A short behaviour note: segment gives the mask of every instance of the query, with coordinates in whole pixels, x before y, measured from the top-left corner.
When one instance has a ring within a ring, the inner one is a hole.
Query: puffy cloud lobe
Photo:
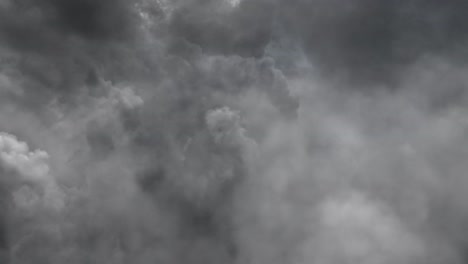
[[[10,183],[4,183],[14,186],[21,186],[13,195],[19,206],[30,206],[37,198],[38,193],[32,195],[31,191],[34,190],[43,193],[42,198],[45,205],[54,208],[59,209],[63,207],[64,195],[58,186],[55,180],[51,174],[48,162],[49,156],[45,151],[39,150],[31,151],[26,143],[18,140],[15,136],[2,132],[0,135],[0,157],[3,168],[9,173],[15,174],[9,179]],[[33,185],[32,189],[22,184]]]
[[[4,133],[0,133],[0,155],[3,166],[8,169],[16,171],[20,177],[24,177],[24,180],[36,183],[42,183],[49,180],[49,166],[47,162],[49,157],[47,153],[41,150],[30,151],[28,145],[24,142],[19,141],[15,136]]]
[[[204,129],[187,140],[181,147],[181,153],[179,158],[175,157],[176,167],[181,167],[176,170],[169,168],[165,169],[166,174],[162,179],[171,183],[175,188],[174,192],[178,199],[188,199],[188,203],[202,211],[206,210],[210,211],[223,210],[217,207],[224,206],[229,206],[233,188],[241,182],[246,175],[244,160],[255,144],[252,140],[247,137],[240,123],[239,113],[236,112],[227,107],[222,107],[207,111],[205,117],[205,122],[206,130]]]
[[[214,138],[216,142],[220,144],[233,145],[238,145],[242,144],[242,141],[245,136],[245,131],[240,125],[240,118],[239,114],[226,107],[215,109],[207,112],[206,117],[206,123],[211,134]]]
[[[134,90],[128,87],[125,87],[121,89],[117,88],[111,89],[110,93],[110,97],[115,99],[118,103],[122,104],[124,108],[132,109],[136,108],[142,105],[143,101],[141,97],[137,96],[134,91]]]

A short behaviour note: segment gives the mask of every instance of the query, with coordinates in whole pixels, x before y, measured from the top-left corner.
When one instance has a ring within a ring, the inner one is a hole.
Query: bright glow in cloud
[[[128,87],[125,87],[121,89],[117,88],[112,88],[110,91],[110,97],[117,103],[118,103],[122,104],[125,108],[132,109],[140,106],[144,104],[142,98],[137,95],[136,95],[134,90]]]
[[[234,7],[238,6],[242,0],[226,0],[228,3]]]

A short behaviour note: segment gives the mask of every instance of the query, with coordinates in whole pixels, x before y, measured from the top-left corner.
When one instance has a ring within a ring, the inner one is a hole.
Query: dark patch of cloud
[[[311,59],[329,76],[345,75],[347,80],[355,81],[362,84],[388,83],[392,84],[398,77],[399,72],[422,56],[439,54],[457,57],[460,53],[460,47],[464,46],[468,37],[466,28],[467,20],[465,14],[468,9],[466,2],[462,1],[438,1],[424,0],[402,1],[378,1],[362,0],[348,1],[344,4],[340,1],[323,1],[319,0],[309,1],[294,0],[296,1],[281,1],[281,13],[291,32],[296,32],[299,38],[303,40],[304,47]]]
[[[118,76],[125,78],[123,69],[116,69],[123,65],[115,60],[124,60],[134,54],[128,49],[123,52],[116,51],[133,41],[133,34],[138,31],[137,27],[138,13],[135,6],[137,2],[100,0],[96,1],[68,0],[49,0],[41,1],[19,0],[17,1],[4,1],[0,6],[0,38],[2,42],[3,54],[9,57],[9,70],[13,70],[15,74],[21,76],[22,82],[21,87],[27,94],[36,96],[23,96],[25,107],[37,107],[44,106],[46,101],[53,97],[58,97],[70,103],[72,98],[84,87],[97,87],[95,80],[103,75],[107,78],[119,81]],[[97,74],[96,68],[108,68],[101,71]],[[109,67],[115,68],[109,71]]]
[[[68,48],[67,46],[72,44],[69,38],[75,36],[93,40],[119,40],[129,35],[132,31],[133,24],[131,3],[124,1],[118,1],[100,0],[96,1],[80,0],[53,0],[39,1],[22,0],[18,1],[7,1],[4,5],[0,7],[1,19],[0,33],[4,41],[14,48],[26,51],[30,51],[47,52],[55,54]]]
[[[131,8],[131,3],[128,1],[114,0],[99,0],[95,1],[89,0],[49,0],[57,14],[57,23],[65,30],[74,32],[87,38],[96,39],[117,39],[131,32]]]

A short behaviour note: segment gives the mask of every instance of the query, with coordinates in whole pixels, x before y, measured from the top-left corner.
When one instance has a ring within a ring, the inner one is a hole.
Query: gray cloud
[[[466,204],[466,120],[465,5],[464,1],[400,1],[242,0],[237,3],[221,0],[146,0],[130,1],[46,0],[0,0],[0,185],[0,262],[10,263],[321,263],[466,263],[467,238],[463,233],[468,217]]]
[[[344,74],[349,80],[356,80],[358,84],[394,82],[398,77],[400,71],[420,57],[429,54],[442,54],[446,56],[457,57],[464,53],[462,48],[467,38],[464,27],[464,13],[467,7],[463,1],[442,2],[438,1],[373,1],[359,0],[348,2],[344,4],[339,1],[284,1],[281,5],[281,12],[287,25],[303,42],[309,56],[328,72],[332,74]]]

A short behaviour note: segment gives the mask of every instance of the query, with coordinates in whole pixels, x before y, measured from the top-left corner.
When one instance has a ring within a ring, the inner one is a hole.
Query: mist
[[[468,197],[468,138],[467,17],[468,6],[465,1],[277,0],[0,0],[0,263],[13,264],[95,263],[282,264],[382,264],[391,263],[468,264],[468,206],[465,202]]]

